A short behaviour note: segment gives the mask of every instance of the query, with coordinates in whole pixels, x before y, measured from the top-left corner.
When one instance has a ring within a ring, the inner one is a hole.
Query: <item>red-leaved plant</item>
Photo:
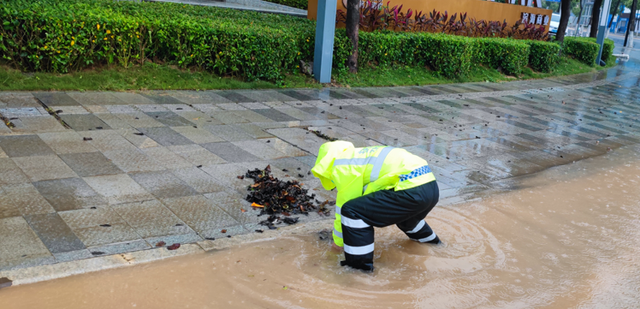
[[[450,16],[447,11],[443,13],[433,10],[428,15],[408,9],[406,13],[402,12],[403,5],[390,7],[388,1],[386,6],[382,6],[380,2],[367,0],[360,6],[360,30],[365,31],[385,30],[400,31],[442,33],[472,37],[487,37],[510,38],[526,40],[536,40],[547,41],[551,38],[543,25],[536,26],[527,22],[518,21],[510,28],[506,22],[467,19],[467,13],[456,13]],[[338,9],[337,23],[346,23],[346,12]]]

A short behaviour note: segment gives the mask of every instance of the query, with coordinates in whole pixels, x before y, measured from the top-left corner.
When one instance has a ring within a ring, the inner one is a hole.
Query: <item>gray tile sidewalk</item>
[[[415,87],[344,89],[298,89],[255,91],[154,91],[134,93],[76,92],[0,93],[0,113],[15,123],[12,129],[0,123],[0,271],[152,248],[158,241],[188,243],[254,232],[261,219],[243,198],[250,181],[236,178],[249,169],[271,166],[276,177],[299,180],[322,200],[334,198],[333,193],[322,190],[319,181],[308,175],[320,145],[326,141],[308,131],[318,130],[329,136],[353,142],[356,146],[387,145],[405,148],[429,161],[440,184],[443,202],[461,200],[473,193],[491,188],[494,181],[537,172],[547,168],[603,154],[612,149],[640,142],[638,109],[640,102],[639,74],[630,69],[618,67],[605,72],[543,80]],[[43,108],[51,107],[70,128],[66,128]],[[312,212],[303,222],[326,219]]]

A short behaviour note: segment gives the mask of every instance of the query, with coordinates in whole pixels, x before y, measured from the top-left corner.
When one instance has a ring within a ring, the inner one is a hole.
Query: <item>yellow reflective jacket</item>
[[[403,149],[386,146],[377,146],[362,148],[355,148],[352,143],[344,141],[327,142],[321,146],[315,165],[312,169],[314,176],[318,177],[326,190],[337,189],[336,214],[333,237],[335,243],[339,246],[343,246],[340,208],[348,201],[367,194],[381,190],[393,189],[397,191],[412,188],[436,180],[426,160],[414,155]]]

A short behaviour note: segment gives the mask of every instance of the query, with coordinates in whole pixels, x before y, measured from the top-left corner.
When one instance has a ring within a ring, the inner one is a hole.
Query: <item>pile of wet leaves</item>
[[[239,178],[246,178],[254,180],[254,184],[248,186],[249,193],[245,199],[254,207],[262,209],[259,215],[269,215],[267,219],[260,222],[260,224],[275,230],[275,225],[283,223],[290,225],[298,222],[299,218],[291,216],[301,214],[308,215],[309,211],[317,211],[321,214],[328,215],[330,211],[327,206],[335,204],[328,201],[322,203],[315,199],[315,194],[308,194],[308,190],[303,188],[303,184],[295,180],[283,181],[274,177],[271,173],[271,168],[269,164],[264,170],[256,169],[247,171],[244,176],[239,176]]]
[[[325,140],[331,141],[335,141],[339,140],[337,138],[333,138],[317,130],[314,130],[308,129],[308,131]]]

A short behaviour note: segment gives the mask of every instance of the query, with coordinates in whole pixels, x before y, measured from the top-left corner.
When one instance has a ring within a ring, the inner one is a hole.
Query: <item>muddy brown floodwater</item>
[[[0,308],[348,308],[640,308],[640,157],[637,149],[621,149],[606,156],[583,161],[503,184],[513,190],[509,193],[489,194],[473,202],[436,208],[429,217],[429,222],[446,244],[440,246],[424,245],[409,241],[394,227],[376,231],[376,271],[370,275],[339,267],[340,256],[329,251],[329,245],[312,235],[249,243],[231,249],[5,289],[0,291]]]

